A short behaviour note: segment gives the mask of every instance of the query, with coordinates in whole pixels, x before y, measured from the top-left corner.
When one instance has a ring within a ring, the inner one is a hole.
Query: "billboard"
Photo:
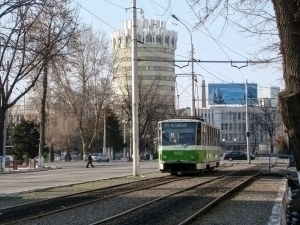
[[[208,104],[213,105],[219,104],[230,105],[238,105],[242,104],[243,106],[246,102],[245,101],[245,83],[210,83],[212,84],[208,84]],[[256,104],[257,102],[257,84],[253,83],[248,83],[248,103],[249,105]]]

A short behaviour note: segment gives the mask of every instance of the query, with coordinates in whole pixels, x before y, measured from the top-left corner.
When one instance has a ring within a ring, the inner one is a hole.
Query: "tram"
[[[220,165],[220,130],[216,127],[204,122],[202,119],[194,117],[186,117],[182,118],[178,118],[160,121],[158,124],[158,145],[159,169],[161,172],[174,174],[181,173],[200,173],[206,170],[211,170]]]

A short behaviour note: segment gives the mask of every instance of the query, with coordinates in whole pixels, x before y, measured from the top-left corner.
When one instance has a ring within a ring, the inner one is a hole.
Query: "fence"
[[[5,163],[5,170],[11,171],[9,170],[18,170],[19,168],[23,168],[27,167],[32,168],[36,168],[36,159],[29,159],[28,165],[25,165],[24,160],[6,160]]]

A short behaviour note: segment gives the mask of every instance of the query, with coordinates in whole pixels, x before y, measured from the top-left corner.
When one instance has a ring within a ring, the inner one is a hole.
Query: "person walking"
[[[88,157],[88,162],[86,166],[86,168],[89,168],[89,164],[93,167],[94,167],[92,163],[92,158],[90,153]]]

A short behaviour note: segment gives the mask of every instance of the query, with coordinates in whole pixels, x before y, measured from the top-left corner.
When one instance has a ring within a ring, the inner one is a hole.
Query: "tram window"
[[[195,144],[195,140],[194,135],[193,133],[181,133],[183,134],[179,134],[179,144],[183,145],[187,144],[189,145],[193,145]]]
[[[199,123],[197,129],[197,143],[195,144],[200,145],[201,145],[201,123]]]
[[[211,128],[209,127],[207,127],[207,145],[211,145]]]
[[[214,143],[214,128],[211,128],[211,139],[212,139],[211,144],[212,146],[216,145]]]
[[[202,134],[202,143],[203,145],[207,145],[207,141],[206,130],[206,125],[203,125],[202,130],[203,131]]]

